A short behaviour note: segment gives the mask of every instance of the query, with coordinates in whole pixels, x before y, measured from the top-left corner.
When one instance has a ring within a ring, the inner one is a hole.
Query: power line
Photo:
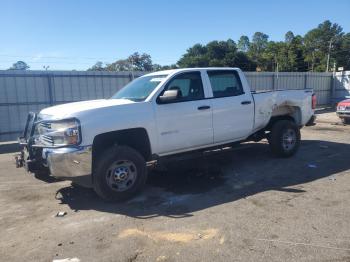
[[[20,55],[16,55],[0,54],[0,57],[6,57],[20,59],[25,58],[38,60],[41,59],[51,59],[74,60],[78,59],[85,60],[103,61],[104,60],[115,60],[111,57],[83,57],[75,56],[70,57],[66,56],[39,56],[41,55],[36,56]],[[174,59],[169,58],[161,59],[154,59],[154,58],[151,60],[156,60],[160,62],[174,62]],[[116,58],[114,58],[117,60],[120,60]],[[35,62],[37,61],[32,61]]]

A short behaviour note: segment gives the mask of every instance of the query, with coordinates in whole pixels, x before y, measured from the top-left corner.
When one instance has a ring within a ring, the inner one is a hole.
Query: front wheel
[[[118,201],[127,199],[133,196],[141,190],[145,184],[147,177],[147,172],[146,163],[142,155],[132,148],[127,146],[116,146],[116,147],[108,149],[102,153],[98,158],[93,176],[93,186],[96,193],[105,200],[110,201]]]
[[[294,122],[287,120],[282,120],[275,123],[272,128],[269,138],[269,142],[272,153],[280,157],[289,157],[295,154],[300,144],[300,131],[298,126]]]

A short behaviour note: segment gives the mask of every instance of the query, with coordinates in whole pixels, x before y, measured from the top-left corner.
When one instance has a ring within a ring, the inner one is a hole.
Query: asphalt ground
[[[293,158],[283,159],[272,157],[266,141],[245,144],[241,149],[200,158],[172,163],[166,171],[154,171],[150,173],[146,189],[135,198],[123,203],[106,203],[99,199],[92,190],[72,185],[67,181],[59,181],[52,178],[37,178],[14,166],[12,148],[0,152],[0,261],[50,261],[62,259],[74,259],[70,261],[350,261],[350,126],[343,126],[333,112],[318,115],[317,126],[302,128],[302,143],[298,153]],[[62,217],[55,217],[59,211],[67,213]],[[0,148],[9,148],[2,144]]]

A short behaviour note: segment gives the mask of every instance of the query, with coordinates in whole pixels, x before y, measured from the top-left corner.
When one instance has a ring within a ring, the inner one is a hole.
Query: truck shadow
[[[248,148],[200,158],[193,160],[180,161],[172,163],[166,171],[151,172],[146,188],[140,195],[126,202],[118,203],[108,203],[101,201],[92,190],[74,186],[62,188],[57,192],[56,197],[63,204],[67,205],[73,210],[94,210],[115,213],[143,219],[159,216],[164,216],[180,218],[194,215],[193,212],[234,201],[266,191],[273,190],[294,194],[300,194],[304,193],[302,184],[316,180],[328,177],[330,182],[335,179],[334,174],[350,169],[350,144],[327,142],[316,140],[304,140],[298,153],[292,158],[282,159],[271,156],[268,145],[264,143],[251,144]]]

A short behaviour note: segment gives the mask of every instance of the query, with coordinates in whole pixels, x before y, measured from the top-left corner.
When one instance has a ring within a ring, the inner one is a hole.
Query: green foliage
[[[152,71],[152,66],[153,66],[151,57],[150,55],[145,53],[141,54],[140,54],[137,52],[136,52],[131,55],[127,59],[129,63],[135,71]]]
[[[332,54],[336,57],[336,64],[339,68],[341,66],[345,68],[343,69],[350,70],[350,33],[346,33],[342,38],[339,48],[331,53]]]
[[[248,36],[242,35],[238,41],[238,42],[237,46],[239,51],[244,52],[248,52],[248,51],[250,47],[250,41]]]
[[[330,52],[333,50],[338,50],[343,40],[343,34],[342,29],[337,23],[333,24],[327,20],[320,24],[319,24],[317,28],[311,30],[305,35],[304,40],[305,49],[306,53],[305,56],[305,60],[308,64],[311,71],[325,71],[326,69],[328,52]],[[338,58],[333,56],[331,62],[335,62]]]
[[[142,71],[156,71],[176,68],[193,67],[239,67],[245,71],[298,71],[302,72],[309,71],[326,71],[328,62],[328,69],[330,72],[335,64],[338,67],[344,67],[345,70],[350,70],[350,33],[344,34],[342,27],[327,20],[307,32],[304,37],[299,35],[294,35],[293,31],[288,31],[285,35],[284,41],[269,41],[269,36],[261,32],[255,32],[250,41],[248,36],[242,35],[239,39],[237,44],[231,39],[224,41],[212,41],[204,45],[198,43],[187,49],[186,53],[182,56],[176,64],[163,66],[158,64],[153,64],[150,55],[144,53],[140,54],[136,52],[125,59],[118,60],[110,64],[104,66],[102,62],[98,62],[88,70],[129,71],[129,70]]]
[[[344,35],[342,28],[339,25],[326,20],[316,28],[311,30],[303,37],[299,35],[295,36],[292,31],[288,31],[285,35],[284,41],[277,42],[273,41],[269,41],[269,36],[261,32],[256,32],[250,41],[248,36],[243,35],[239,38],[237,46],[232,40],[224,41],[213,41],[205,45],[197,44],[187,50],[187,51],[177,63],[181,67],[231,66],[236,66],[248,71],[253,71],[257,70],[266,71],[325,71],[327,67],[327,60],[329,52],[329,71],[335,63],[338,66],[342,66],[349,71],[350,67],[350,33]]]
[[[236,44],[231,38],[226,41],[213,41],[204,46],[200,44],[197,44],[187,50],[187,51],[183,56],[178,62],[179,67],[238,67],[243,68],[248,70],[252,70],[255,66],[255,64],[249,60],[247,56],[244,52],[238,51]]]
[[[104,65],[101,61],[98,62],[90,68],[89,67],[88,71],[132,71],[130,70],[137,71],[152,71],[154,66],[150,55],[145,53],[141,54],[137,52],[136,52],[132,54],[126,59],[121,59],[109,64]]]
[[[30,68],[30,66],[26,65],[28,64],[23,61],[18,61],[12,65],[13,66],[8,69],[11,70],[26,70]]]
[[[109,64],[107,64],[107,66],[105,68],[106,71],[128,71],[132,70],[132,66],[129,60],[127,59],[121,59]]]
[[[103,65],[103,62],[99,61],[94,64],[96,65],[94,65],[90,68],[86,71],[105,71],[105,69]]]
[[[285,43],[286,43],[290,44],[294,39],[295,38],[293,33],[292,31],[288,31],[285,35]]]

